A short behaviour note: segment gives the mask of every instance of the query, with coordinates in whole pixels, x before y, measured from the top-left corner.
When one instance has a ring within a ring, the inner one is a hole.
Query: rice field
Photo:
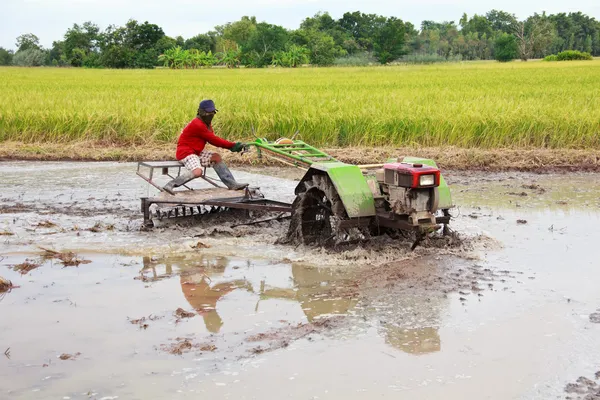
[[[214,123],[217,134],[233,140],[251,140],[253,126],[258,136],[273,138],[292,135],[298,129],[303,140],[319,146],[455,146],[469,148],[600,148],[600,60],[589,61],[556,63],[535,62],[502,64],[491,62],[475,62],[443,65],[348,68],[157,70],[99,70],[44,68],[0,68],[0,141],[16,141],[28,143],[69,143],[87,141],[124,145],[155,144],[175,141],[181,129],[194,116],[199,100],[213,97],[220,111]]]

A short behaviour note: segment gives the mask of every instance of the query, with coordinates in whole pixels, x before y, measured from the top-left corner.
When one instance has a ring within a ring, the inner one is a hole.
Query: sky
[[[336,19],[348,11],[358,11],[396,17],[411,22],[418,27],[422,20],[449,21],[458,22],[463,12],[469,14],[483,14],[492,9],[507,11],[522,19],[534,13],[545,11],[549,13],[580,11],[600,20],[600,0],[572,0],[567,2],[554,0],[367,0],[220,0],[211,2],[194,0],[0,0],[0,47],[15,49],[15,38],[21,34],[32,33],[38,36],[43,47],[50,47],[53,41],[61,40],[66,30],[76,23],[92,21],[104,29],[110,24],[123,25],[131,18],[142,22],[147,21],[161,26],[167,35],[173,37],[180,35],[187,38],[209,31],[215,26],[240,19],[243,15],[256,16],[259,22],[264,21],[291,29],[296,29],[305,17],[327,11]]]

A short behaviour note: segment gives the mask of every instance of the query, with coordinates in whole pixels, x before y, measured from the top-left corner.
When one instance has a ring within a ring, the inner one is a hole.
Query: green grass
[[[0,68],[0,141],[53,142],[97,141],[120,144],[144,144],[174,141],[182,128],[195,114],[198,102],[203,98],[214,98],[220,111],[215,119],[216,133],[231,139],[251,139],[251,125],[261,137],[291,136],[297,129],[305,141],[320,146],[387,146],[402,145],[498,148],[507,147],[600,148],[600,60],[567,63],[516,62],[506,63],[476,62],[444,65],[347,68],[161,70],[97,70],[42,68]]]

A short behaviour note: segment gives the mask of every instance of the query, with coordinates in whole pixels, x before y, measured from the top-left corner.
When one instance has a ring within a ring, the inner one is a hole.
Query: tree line
[[[484,60],[493,59],[502,60],[541,58],[567,50],[576,50],[600,56],[600,22],[582,13],[535,14],[523,20],[518,20],[514,14],[493,9],[484,15],[463,15],[458,22],[450,21],[437,22],[424,20],[419,28],[398,18],[358,12],[348,12],[338,19],[334,19],[327,13],[319,13],[303,20],[298,29],[290,30],[246,16],[237,21],[218,26],[211,31],[186,39],[180,36],[173,38],[166,35],[161,27],[155,24],[130,20],[123,26],[110,26],[103,31],[94,23],[75,24],[67,30],[62,40],[55,41],[49,49],[41,48],[38,37],[31,33],[19,36],[16,40],[16,51],[0,48],[0,65],[35,66],[63,66],[97,68],[152,68],[159,66],[174,68],[196,68],[216,65],[256,67],[277,66],[294,67],[305,64],[324,66],[333,65],[364,65],[372,63],[386,64],[394,61],[413,62],[430,62],[460,60]]]

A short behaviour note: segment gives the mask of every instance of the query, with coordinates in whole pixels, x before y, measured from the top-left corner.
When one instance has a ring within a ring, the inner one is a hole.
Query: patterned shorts
[[[207,167],[211,167],[215,164],[211,159],[214,153],[209,151],[203,151],[198,155],[193,154],[188,156],[181,160],[187,169],[191,171],[198,168]]]

